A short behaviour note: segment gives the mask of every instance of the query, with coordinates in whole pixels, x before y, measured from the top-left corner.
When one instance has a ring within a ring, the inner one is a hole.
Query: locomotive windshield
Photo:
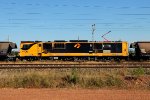
[[[24,44],[22,48],[20,49],[24,50],[27,50],[31,48],[34,44]]]

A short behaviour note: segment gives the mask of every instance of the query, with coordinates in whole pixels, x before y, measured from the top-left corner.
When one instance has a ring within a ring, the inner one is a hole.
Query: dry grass
[[[139,89],[150,89],[150,76],[146,73],[150,73],[149,71],[150,71],[149,69],[144,69],[140,68],[138,69],[92,69],[57,69],[37,70],[31,70],[26,69],[22,70],[0,70],[0,87],[3,88],[49,88],[117,88],[130,89],[134,88]],[[143,72],[144,70],[144,74]]]

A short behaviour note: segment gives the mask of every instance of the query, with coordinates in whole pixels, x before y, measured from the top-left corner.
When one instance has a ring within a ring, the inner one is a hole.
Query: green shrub
[[[132,71],[131,72],[132,75],[140,77],[138,76],[140,76],[145,74],[145,70],[141,67],[140,67],[138,68],[137,68]]]

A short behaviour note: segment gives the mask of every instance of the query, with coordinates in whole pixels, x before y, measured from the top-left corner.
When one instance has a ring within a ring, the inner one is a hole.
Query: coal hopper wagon
[[[142,59],[145,60],[149,60],[150,58],[150,41],[139,41],[137,42],[131,43],[130,48],[134,48],[134,55],[130,56],[133,58],[138,60]]]
[[[13,49],[16,49],[17,47],[16,43],[10,42],[0,42],[0,60],[15,60],[16,58],[16,56],[12,55],[11,54]]]

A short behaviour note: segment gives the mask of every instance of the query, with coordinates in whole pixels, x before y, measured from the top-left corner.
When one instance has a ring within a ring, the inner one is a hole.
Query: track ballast
[[[85,64],[87,63],[80,63],[78,64],[0,64],[0,69],[56,69],[71,68],[140,68],[138,67],[146,68],[150,68],[150,63],[97,63],[99,64],[92,63],[88,64],[90,63]]]

